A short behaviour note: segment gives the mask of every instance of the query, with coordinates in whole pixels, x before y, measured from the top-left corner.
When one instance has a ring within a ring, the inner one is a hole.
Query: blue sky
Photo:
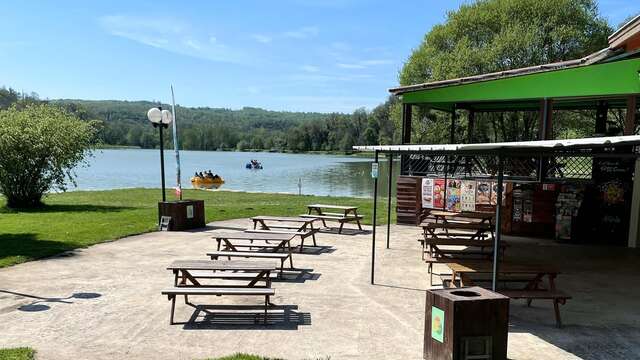
[[[398,72],[403,62],[433,24],[443,21],[447,11],[457,8],[462,0],[417,0],[397,2],[386,0],[369,0],[171,1],[35,1],[23,0],[4,7],[0,27],[0,84],[39,94],[45,98],[117,99],[170,101],[169,85],[174,84],[177,100],[181,105],[238,108],[252,106],[276,110],[350,112],[359,107],[371,108],[385,100],[388,88],[396,85]],[[640,12],[640,0],[600,0],[600,11],[615,25],[631,14]]]

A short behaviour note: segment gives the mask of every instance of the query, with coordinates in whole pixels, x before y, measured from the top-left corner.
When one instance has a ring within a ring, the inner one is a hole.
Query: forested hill
[[[272,111],[249,107],[238,110],[202,107],[194,108],[178,106],[176,112],[178,120],[181,148],[196,150],[236,149],[241,150],[251,149],[306,151],[350,150],[352,146],[358,144],[373,143],[378,141],[379,127],[367,118],[373,115],[359,109],[353,114]],[[102,123],[99,135],[101,141],[108,145],[138,146],[144,148],[153,148],[158,146],[158,135],[146,118],[146,111],[159,104],[147,101],[118,101],[108,100],[100,101],[63,99],[49,101],[60,105],[88,120],[98,120]],[[171,147],[171,137],[165,139],[167,147]],[[169,104],[162,104],[162,108],[170,108]],[[392,133],[393,127],[386,127]]]

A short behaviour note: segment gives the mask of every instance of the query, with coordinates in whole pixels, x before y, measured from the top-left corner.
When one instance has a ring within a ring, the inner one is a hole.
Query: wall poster
[[[488,205],[491,203],[491,182],[487,181],[478,181],[476,184],[477,191],[476,192],[476,202],[477,204]]]
[[[453,212],[461,212],[461,198],[460,200],[461,192],[461,181],[456,179],[450,179],[447,183],[446,194],[447,192],[446,205],[446,210]]]
[[[444,179],[435,179],[433,187],[433,208],[443,209],[445,205],[445,183]]]
[[[422,178],[422,208],[434,208],[434,201],[433,197],[434,193],[434,179],[428,178]]]
[[[476,197],[476,181],[464,180],[463,179],[461,187],[461,196],[460,194],[461,202],[461,211],[475,211]]]

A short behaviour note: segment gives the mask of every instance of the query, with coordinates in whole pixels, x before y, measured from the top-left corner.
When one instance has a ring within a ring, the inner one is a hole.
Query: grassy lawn
[[[160,194],[159,189],[123,189],[106,191],[82,191],[53,194],[46,197],[44,207],[39,209],[20,211],[11,210],[4,207],[4,199],[0,197],[0,267],[7,266],[55,254],[73,249],[120,238],[130,235],[152,231],[156,229],[157,204]],[[365,216],[365,223],[371,224],[372,200],[342,197],[301,196],[295,195],[250,193],[221,191],[216,192],[193,190],[185,190],[183,197],[187,199],[205,199],[207,221],[243,218],[258,215],[270,215],[285,216],[298,215],[306,211],[306,204],[322,203],[360,206],[359,213]],[[381,199],[378,209],[378,224],[386,223],[386,201]],[[168,190],[168,200],[173,200],[173,192]]]
[[[23,347],[21,348],[0,349],[0,360],[31,360],[35,359],[35,351],[30,348]]]

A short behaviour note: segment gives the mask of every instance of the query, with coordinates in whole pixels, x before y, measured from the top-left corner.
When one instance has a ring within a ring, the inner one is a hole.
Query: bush
[[[58,107],[46,104],[28,104],[19,108],[15,106],[0,112],[0,190],[7,199],[7,206],[15,208],[40,206],[43,194],[53,190],[65,191],[68,183],[75,184],[75,174],[73,168],[82,163],[90,151],[95,132],[95,123],[80,120],[72,114]]]

